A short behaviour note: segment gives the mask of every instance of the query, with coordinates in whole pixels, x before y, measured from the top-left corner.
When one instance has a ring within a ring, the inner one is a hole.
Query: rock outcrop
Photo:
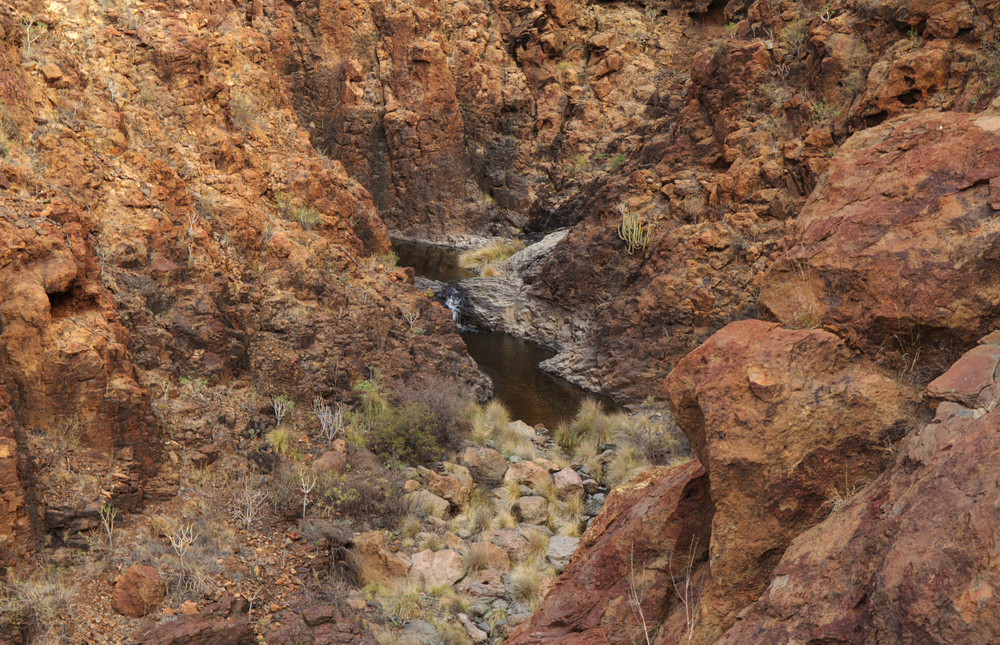
[[[998,519],[995,509],[1000,500],[995,474],[1000,470],[1000,412],[994,409],[998,396],[994,365],[983,371],[981,362],[962,359],[938,381],[969,383],[969,388],[948,388],[946,399],[938,405],[936,417],[894,446],[894,463],[882,476],[843,504],[826,521],[799,536],[780,559],[759,599],[744,611],[720,642],[725,644],[784,643],[807,641],[866,643],[899,643],[920,642],[983,643],[997,640],[1000,610],[995,591],[1000,583],[1000,571],[991,554],[997,551]],[[978,385],[989,382],[988,408],[966,407],[984,391]],[[995,348],[996,336],[975,350]]]
[[[837,336],[820,330],[786,330],[773,323],[746,321],[730,324],[679,363],[663,386],[676,419],[708,472],[715,511],[712,523],[709,578],[701,595],[698,640],[705,643],[719,636],[735,620],[736,614],[762,592],[768,575],[792,539],[821,520],[831,507],[879,475],[886,463],[885,447],[905,435],[916,410],[913,394],[866,359],[853,354]]]
[[[1000,118],[928,112],[900,121],[892,121],[853,135],[836,153],[826,173],[796,221],[794,233],[787,250],[763,277],[759,302],[764,313],[791,327],[829,326],[874,354],[880,346],[910,345],[911,353],[928,343],[966,347],[992,328],[1000,316],[1000,288],[992,278],[1000,269],[1000,242],[997,213],[1000,208]]]
[[[704,561],[713,511],[706,471],[696,459],[682,466],[656,468],[635,472],[609,495],[602,511],[581,539],[578,549],[553,589],[530,619],[518,628],[507,642],[513,645],[530,644],[630,642],[643,636],[643,626],[637,618],[638,609],[630,603],[630,588],[634,584],[642,596],[641,610],[651,625],[679,604],[672,585],[689,572],[689,550],[696,565]]]

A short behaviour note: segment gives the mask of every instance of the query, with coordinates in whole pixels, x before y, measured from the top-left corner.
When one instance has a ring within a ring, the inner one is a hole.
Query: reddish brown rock
[[[644,637],[642,628],[634,618],[628,599],[630,583],[635,580],[644,581],[643,613],[650,617],[667,615],[678,605],[667,564],[672,558],[679,576],[691,544],[695,543],[696,561],[701,562],[707,549],[712,510],[706,471],[696,459],[682,466],[634,471],[622,485],[611,492],[601,512],[582,538],[578,553],[535,613],[516,630],[508,642],[516,645],[600,643],[641,641]]]
[[[370,631],[363,628],[356,619],[329,605],[308,605],[299,612],[293,609],[287,609],[276,613],[274,623],[266,631],[267,642],[281,645],[375,645],[376,641]]]
[[[448,475],[439,475],[433,472],[429,472],[427,478],[427,488],[430,492],[451,503],[451,505],[457,509],[463,509],[468,505],[470,492],[469,488],[464,485],[455,477]]]
[[[745,321],[730,324],[681,361],[665,382],[664,391],[679,425],[710,474],[712,500],[715,507],[711,539],[710,577],[701,596],[697,642],[710,642],[731,625],[741,609],[759,596],[779,555],[797,535],[822,520],[835,498],[874,479],[885,465],[885,445],[902,437],[913,413],[915,397],[895,380],[882,374],[870,361],[851,352],[840,338],[821,330],[786,330],[773,323]]]
[[[1000,175],[1000,127],[992,121],[951,113],[927,112],[903,121],[894,121],[853,135],[832,159],[829,171],[799,216],[789,248],[764,277],[760,295],[761,308],[787,326],[806,327],[831,324],[864,346],[873,349],[895,337],[914,345],[935,335],[945,343],[969,344],[991,329],[999,316],[1000,286],[989,277],[997,274],[1000,246],[994,231],[995,214],[987,204],[990,180]]]
[[[1000,499],[997,475],[1000,470],[1000,409],[977,418],[970,409],[924,426],[898,443],[893,464],[882,476],[846,502],[825,521],[795,539],[776,566],[763,593],[718,642],[728,645],[805,642],[876,643],[990,643],[1000,638],[1000,603],[995,590],[1000,588],[1000,566],[993,555],[1000,549],[1000,516],[995,512]],[[960,394],[967,400],[977,395],[979,382]],[[953,383],[961,380],[949,371],[946,375]]]
[[[135,564],[116,581],[112,599],[112,606],[115,611],[130,618],[138,618],[146,615],[155,610],[164,597],[166,590],[162,578],[153,567]]]
[[[460,452],[458,456],[459,462],[469,470],[474,480],[485,486],[492,487],[500,484],[508,467],[508,463],[499,452],[490,448],[472,446]]]
[[[132,642],[154,645],[252,645],[257,642],[246,613],[248,608],[247,602],[242,597],[224,596],[220,601],[207,605],[195,615],[187,615],[159,624],[154,621],[143,626],[130,637]]]
[[[452,585],[463,577],[464,571],[461,555],[454,551],[449,550],[433,551],[427,549],[416,553],[412,557],[412,566],[409,571],[409,577],[423,586],[427,590],[443,585]]]

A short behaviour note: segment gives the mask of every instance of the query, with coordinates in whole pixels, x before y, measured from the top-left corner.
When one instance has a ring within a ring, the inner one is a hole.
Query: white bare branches
[[[698,604],[700,590],[696,589],[697,585],[693,584],[694,567],[698,538],[693,538],[690,544],[688,556],[683,574],[683,581],[679,582],[672,568],[673,554],[672,550],[668,562],[668,567],[673,587],[676,595],[684,607],[687,632],[687,642],[691,642],[695,625],[695,618],[694,613]]]
[[[647,645],[651,645],[649,630],[644,615],[642,604],[645,592],[645,565],[642,569],[642,577],[637,586],[636,583],[636,573],[634,567],[634,541],[630,550],[629,602],[633,613],[643,630],[644,637]]]
[[[251,523],[260,517],[264,509],[267,495],[260,478],[245,475],[238,480],[234,494],[234,505],[233,514],[238,521],[244,524],[248,531]]]
[[[343,410],[341,404],[337,404],[335,409],[320,398],[316,398],[313,402],[313,411],[316,416],[320,426],[321,433],[326,440],[328,445],[343,434],[344,428]]]
[[[305,518],[307,509],[308,495],[316,485],[318,480],[317,476],[303,469],[299,471],[298,476],[300,490],[303,495],[303,508],[302,517]]]

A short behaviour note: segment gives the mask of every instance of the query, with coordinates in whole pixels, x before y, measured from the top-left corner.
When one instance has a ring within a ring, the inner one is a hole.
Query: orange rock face
[[[764,277],[760,297],[760,308],[788,326],[832,325],[863,346],[876,348],[894,336],[918,336],[967,346],[992,329],[1000,315],[1000,287],[994,279],[1000,259],[1000,244],[996,235],[993,179],[1000,176],[1000,121],[993,117],[974,118],[956,114],[925,113],[903,122],[892,122],[854,135],[833,158],[826,179],[817,187],[798,219],[789,248]]]
[[[901,643],[936,642],[963,644],[995,642],[1000,635],[1000,606],[995,589],[1000,588],[1000,570],[993,555],[999,547],[1000,519],[995,511],[1000,498],[996,475],[1000,468],[1000,411],[978,412],[964,404],[979,394],[977,378],[964,390],[951,389],[950,401],[939,406],[937,419],[909,435],[897,446],[892,467],[862,493],[849,500],[826,521],[797,537],[777,564],[764,591],[719,642],[730,645],[797,642]],[[954,386],[976,361],[957,365],[943,377]]]
[[[697,565],[704,560],[712,511],[705,468],[696,459],[687,464],[671,468],[663,467],[634,472],[623,484],[609,495],[603,508],[583,537],[577,552],[536,613],[516,630],[508,642],[520,645],[625,642],[642,639],[642,628],[629,602],[630,584],[637,584],[643,593],[642,610],[651,624],[680,606],[671,579],[671,566],[677,582],[683,582],[690,548]]]
[[[702,594],[697,633],[701,643],[713,640],[732,624],[739,610],[757,598],[778,558],[794,537],[823,519],[837,499],[873,480],[884,467],[886,442],[898,440],[904,433],[915,404],[912,394],[863,358],[855,356],[837,336],[821,330],[788,330],[772,323],[745,321],[728,325],[678,364],[663,386],[678,423],[708,471],[715,513],[712,522],[709,579]]]

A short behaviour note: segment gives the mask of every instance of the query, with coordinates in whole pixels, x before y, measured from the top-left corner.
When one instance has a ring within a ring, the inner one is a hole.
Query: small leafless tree
[[[317,476],[303,469],[299,471],[298,476],[300,490],[303,495],[303,508],[302,517],[305,518],[306,514],[308,498],[308,494],[313,490],[316,485],[318,480]]]
[[[272,395],[271,399],[272,405],[276,420],[277,425],[280,425],[287,412],[295,405],[292,401],[283,395]]]
[[[248,475],[245,475],[238,480],[234,494],[234,502],[235,506],[233,512],[236,519],[245,525],[245,529],[249,530],[250,524],[261,516],[266,502],[267,494],[259,479]]]
[[[643,634],[647,645],[651,645],[649,630],[644,615],[642,604],[645,592],[645,566],[642,567],[642,576],[637,585],[636,578],[636,574],[634,566],[634,542],[630,550],[629,602],[633,613],[643,630]]]
[[[342,406],[338,403],[335,409],[326,403],[320,398],[316,398],[313,403],[313,410],[320,424],[321,434],[326,438],[328,445],[330,444],[343,433],[344,427]]]
[[[182,525],[169,536],[171,544],[177,554],[180,561],[180,568],[184,570],[184,557],[194,542],[200,536],[194,532],[192,522],[186,525]]]
[[[687,642],[691,642],[695,625],[695,618],[694,614],[698,605],[700,590],[693,580],[694,568],[698,539],[694,538],[689,545],[689,553],[682,572],[683,578],[680,582],[672,567],[673,559],[673,550],[668,560],[668,568],[675,594],[684,606],[687,634]]]

